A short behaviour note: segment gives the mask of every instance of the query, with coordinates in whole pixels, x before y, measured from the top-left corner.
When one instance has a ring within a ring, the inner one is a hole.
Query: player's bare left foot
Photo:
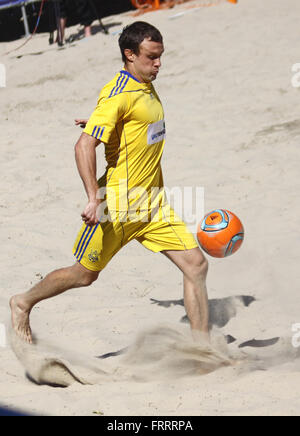
[[[32,334],[29,320],[30,310],[26,306],[21,296],[18,295],[11,298],[10,302],[11,314],[12,326],[14,330],[18,337],[19,337],[27,343],[32,344],[33,342]]]

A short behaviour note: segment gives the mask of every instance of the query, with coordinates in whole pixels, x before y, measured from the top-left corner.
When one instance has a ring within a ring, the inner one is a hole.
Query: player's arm
[[[102,200],[97,199],[98,186],[96,174],[97,167],[96,162],[96,147],[102,142],[106,144],[110,142],[111,137],[115,132],[115,128],[118,122],[124,115],[128,108],[128,96],[124,94],[117,95],[112,98],[107,97],[104,92],[99,98],[97,106],[89,120],[79,119],[75,120],[76,125],[86,126],[84,131],[75,147],[76,159],[79,173],[83,181],[88,198],[88,204],[82,214],[82,219],[87,225],[92,226],[98,224],[97,214],[97,210]]]
[[[100,141],[93,137],[83,132],[75,146],[75,156],[78,170],[86,191],[88,198],[88,203],[81,216],[83,220],[87,225],[92,226],[98,224],[97,209],[102,201],[97,198],[98,186],[97,175],[96,147],[99,145]]]

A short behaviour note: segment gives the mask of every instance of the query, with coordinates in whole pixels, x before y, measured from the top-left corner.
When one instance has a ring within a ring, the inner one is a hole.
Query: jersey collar
[[[143,83],[141,82],[135,77],[130,73],[129,72],[125,70],[121,70],[120,72],[128,76],[134,80],[139,83]]]

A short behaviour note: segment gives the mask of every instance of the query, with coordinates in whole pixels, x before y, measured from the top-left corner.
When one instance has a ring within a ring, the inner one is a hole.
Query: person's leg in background
[[[67,19],[67,9],[66,0],[61,0],[57,3],[59,3],[56,8],[57,20],[58,21],[57,26],[57,36],[56,41],[60,47],[64,44],[65,36],[65,31]]]
[[[77,9],[77,13],[80,21],[80,24],[84,26],[84,31],[85,37],[88,37],[92,35],[91,26],[92,22],[94,21],[95,17],[94,11],[91,4],[89,0],[76,0]]]

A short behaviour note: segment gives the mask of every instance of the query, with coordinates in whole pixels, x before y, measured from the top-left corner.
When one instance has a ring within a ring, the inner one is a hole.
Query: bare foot
[[[192,336],[194,341],[196,342],[203,343],[207,345],[208,345],[211,343],[210,334],[209,332],[199,331],[201,330],[196,330],[192,329]]]
[[[12,325],[14,330],[19,337],[26,342],[32,345],[33,341],[32,334],[29,321],[30,310],[26,309],[25,305],[22,301],[22,297],[17,295],[17,296],[12,297],[10,301],[11,313]]]

